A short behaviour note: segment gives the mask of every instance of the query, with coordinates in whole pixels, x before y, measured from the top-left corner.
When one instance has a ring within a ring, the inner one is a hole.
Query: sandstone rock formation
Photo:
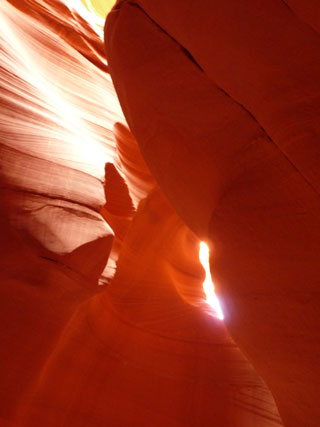
[[[150,426],[285,427],[319,426],[319,312],[318,269],[320,233],[319,176],[319,7],[316,1],[282,0],[211,1],[161,0],[118,1],[106,20],[104,46],[98,22],[82,10],[80,0],[5,0],[0,3],[0,155],[1,159],[0,186],[0,425],[6,427],[99,427]],[[205,276],[199,257],[199,242],[204,239],[211,249],[211,271],[226,319],[223,323],[206,301],[202,284]],[[113,81],[125,118],[117,102]],[[91,10],[102,11],[100,2]]]
[[[143,0],[131,2],[119,2],[108,16],[106,26],[106,47],[110,70],[126,119],[139,144],[150,169],[178,213],[197,234],[212,241],[212,273],[224,311],[226,324],[233,337],[270,386],[286,426],[319,425],[320,414],[317,408],[319,400],[318,382],[320,375],[317,361],[319,357],[319,244],[320,240],[319,169],[319,105],[320,68],[319,7],[313,2],[256,1],[166,1],[159,3]]]

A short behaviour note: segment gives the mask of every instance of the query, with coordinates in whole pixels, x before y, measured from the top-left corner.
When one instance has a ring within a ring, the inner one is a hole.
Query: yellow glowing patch
[[[206,275],[203,285],[204,292],[206,296],[206,302],[213,308],[216,313],[217,317],[222,320],[224,317],[222,310],[217,297],[214,291],[214,285],[212,281],[209,264],[209,249],[205,242],[201,242],[199,250],[199,258],[201,263],[205,269]]]
[[[101,18],[105,19],[107,15],[115,3],[115,0],[81,0],[82,4],[86,7],[89,12],[93,13],[100,18]]]

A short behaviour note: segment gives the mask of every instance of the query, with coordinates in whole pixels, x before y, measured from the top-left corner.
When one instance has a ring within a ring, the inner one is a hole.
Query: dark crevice
[[[32,190],[24,189],[12,186],[0,186],[0,190],[5,190],[5,191],[9,190],[18,193],[23,193],[31,195],[37,197],[41,197],[46,198],[52,200],[58,200],[63,201],[68,203],[86,208],[99,214],[100,216],[100,209],[102,205],[98,205],[94,206],[84,203],[67,198],[68,197],[50,195],[49,193],[37,192]]]
[[[197,66],[201,72],[205,72],[204,71],[197,61],[194,58],[190,52],[184,47],[180,45],[180,47],[182,51],[187,57],[187,58]]]
[[[317,36],[319,36],[319,32],[315,27],[314,29],[313,25],[301,18],[294,10],[287,1],[288,0],[280,0],[290,13],[296,17],[294,18],[296,18],[314,32],[315,32]]]
[[[98,218],[95,216],[85,212],[78,210],[77,209],[65,206],[60,206],[56,204],[52,203],[45,203],[44,205],[38,208],[32,209],[24,209],[24,211],[31,212],[38,212],[43,210],[48,207],[50,208],[50,207],[63,210],[64,211],[71,215],[73,215],[79,218],[85,218],[96,222],[100,222],[103,221],[103,217]],[[72,204],[76,204],[76,202],[72,202]],[[92,209],[90,209],[94,211],[96,210]]]
[[[150,17],[144,9],[138,4],[133,1],[127,1],[127,3],[134,7],[138,8],[157,28],[173,41],[179,46],[182,51],[188,58],[188,59],[196,65],[199,70],[203,71],[202,67],[199,64],[194,58],[190,52],[183,46],[171,35],[158,24],[154,19]],[[120,0],[118,8],[120,8],[122,4],[126,2],[126,0]]]
[[[64,270],[64,275],[65,273],[67,275],[71,273],[75,275],[80,279],[87,283],[87,289],[92,289],[93,291],[101,291],[106,288],[102,288],[99,290],[99,288],[98,279],[99,281],[101,276],[96,280],[89,277],[80,271],[73,268],[73,267],[66,263],[64,263],[62,259],[57,259],[53,254],[52,258],[50,255],[39,255],[39,259],[40,258],[53,263],[59,266]],[[105,286],[109,284],[109,282],[108,278],[105,278],[104,283]]]

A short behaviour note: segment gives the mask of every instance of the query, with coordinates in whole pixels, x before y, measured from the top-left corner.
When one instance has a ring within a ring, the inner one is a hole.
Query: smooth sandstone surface
[[[221,321],[188,304],[181,299],[176,287],[182,281],[183,287],[189,281],[192,288],[201,290],[201,266],[193,261],[192,278],[175,276],[176,271],[186,270],[185,264],[197,259],[197,239],[185,226],[172,210],[159,190],[155,190],[140,206],[124,241],[115,276],[107,290],[80,306],[68,323],[48,361],[44,367],[32,392],[21,411],[18,421],[23,425],[32,426],[36,424],[82,426],[117,425],[121,426],[204,425],[211,423],[223,426],[281,426],[272,397],[261,380],[233,342]]]
[[[274,395],[285,426],[319,425],[318,359],[320,350],[319,337],[319,245],[320,241],[319,180],[319,43],[317,5],[312,10],[312,3],[292,2],[292,9],[282,1],[213,2],[169,1],[158,4],[144,0],[135,2],[120,2],[109,15],[106,24],[106,47],[110,70],[124,113],[151,171],[179,214],[194,231],[210,240],[212,245],[212,273],[225,315],[225,321],[233,337],[267,382]]]

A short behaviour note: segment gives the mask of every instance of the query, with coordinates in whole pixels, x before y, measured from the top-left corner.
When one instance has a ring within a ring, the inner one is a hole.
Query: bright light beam
[[[223,320],[224,316],[219,302],[214,290],[214,285],[212,281],[210,269],[209,264],[209,248],[205,242],[201,242],[199,252],[199,259],[205,270],[206,275],[204,280],[203,285],[204,292],[206,296],[206,302],[213,308],[216,313],[217,318]]]
[[[71,11],[73,10],[77,12],[81,17],[89,23],[91,27],[103,41],[104,36],[103,31],[105,20],[102,16],[97,15],[89,2],[82,0],[68,0],[67,5]]]

